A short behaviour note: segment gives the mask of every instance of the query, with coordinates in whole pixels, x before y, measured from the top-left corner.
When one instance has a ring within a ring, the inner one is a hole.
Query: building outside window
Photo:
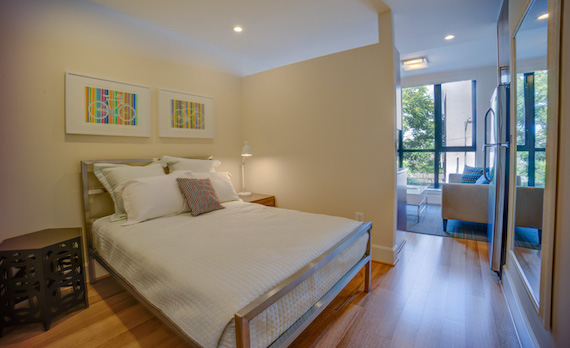
[[[476,91],[476,82],[471,80],[405,88],[402,89],[402,101],[403,129],[399,133],[398,151],[399,155],[399,167],[408,168],[408,185],[422,185],[439,189],[440,184],[448,181],[450,173],[462,173],[465,165],[475,166],[476,136]]]

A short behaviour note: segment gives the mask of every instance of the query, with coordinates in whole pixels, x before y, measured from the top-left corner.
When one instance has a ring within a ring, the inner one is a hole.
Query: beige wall
[[[570,296],[567,295],[570,288],[570,186],[568,180],[570,176],[570,140],[568,136],[570,132],[570,69],[568,65],[570,58],[570,4],[566,0],[563,5],[561,42],[560,75],[560,111],[558,139],[559,143],[558,174],[558,189],[556,215],[555,245],[553,273],[552,322],[554,339],[558,347],[570,347]]]
[[[222,170],[233,171],[236,187],[239,180],[239,153],[242,140],[240,113],[240,77],[180,63],[179,55],[189,57],[192,53],[182,48],[165,54],[156,52],[170,36],[161,36],[152,27],[136,20],[128,20],[94,5],[76,1],[11,1],[0,4],[1,82],[0,146],[2,167],[0,176],[1,212],[0,240],[44,228],[82,226],[82,208],[80,199],[79,160],[84,159],[133,158],[163,155],[213,155],[222,161]],[[69,71],[152,87],[152,111],[153,133],[151,138],[70,135],[65,134],[64,111],[64,71]],[[211,96],[215,103],[216,139],[179,139],[158,137],[157,88],[163,88]]]
[[[373,222],[373,257],[384,262],[394,262],[390,257],[394,243],[395,217],[395,161],[394,132],[395,122],[392,24],[390,11],[379,15],[380,43],[294,64],[242,78],[243,123],[244,139],[249,140],[254,154],[247,162],[247,190],[275,194],[280,207],[354,218],[356,211],[364,212],[365,219]]]
[[[182,43],[178,51],[164,42],[173,39],[169,34],[142,22],[128,18],[89,3],[65,0],[54,2],[24,0],[0,3],[1,74],[2,78],[0,136],[2,172],[0,182],[2,222],[0,240],[44,228],[82,226],[82,209],[80,197],[79,160],[87,159],[154,157],[166,154],[181,156],[211,154],[223,162],[221,169],[234,172],[234,186],[239,187],[239,153],[243,140],[250,140],[254,153],[248,164],[248,190],[275,194],[281,207],[349,217],[359,210],[373,223],[377,259],[393,263],[395,219],[394,91],[392,22],[390,12],[380,14],[380,43],[291,65],[244,78],[198,67],[197,61]],[[72,135],[65,134],[64,75],[68,71],[152,87],[152,136],[148,138]],[[158,87],[210,96],[215,99],[216,139],[179,139],[158,137]]]

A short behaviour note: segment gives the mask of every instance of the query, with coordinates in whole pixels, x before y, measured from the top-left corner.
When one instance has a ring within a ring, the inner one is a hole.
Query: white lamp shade
[[[245,141],[245,143],[244,147],[243,147],[241,152],[241,156],[246,157],[252,156],[252,152],[248,141]]]

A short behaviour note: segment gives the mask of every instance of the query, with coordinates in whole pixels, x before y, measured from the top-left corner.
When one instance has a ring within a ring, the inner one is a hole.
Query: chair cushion
[[[483,174],[483,168],[479,167],[475,167],[465,166],[461,181],[461,183],[470,183],[474,184]]]
[[[482,175],[476,180],[475,184],[484,184],[488,185],[489,183],[489,181],[484,177],[486,176]]]

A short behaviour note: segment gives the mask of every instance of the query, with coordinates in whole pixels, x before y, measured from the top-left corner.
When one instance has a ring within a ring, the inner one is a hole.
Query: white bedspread
[[[188,213],[176,216],[157,219],[130,226],[121,226],[121,222],[111,222],[108,217],[97,220],[94,225],[95,247],[104,258],[145,297],[174,321],[184,331],[204,347],[217,347],[225,327],[232,321],[237,311],[303,267],[338,242],[362,223],[353,220],[325,215],[312,214],[239,202],[231,202],[223,205],[227,208],[195,217]]]

